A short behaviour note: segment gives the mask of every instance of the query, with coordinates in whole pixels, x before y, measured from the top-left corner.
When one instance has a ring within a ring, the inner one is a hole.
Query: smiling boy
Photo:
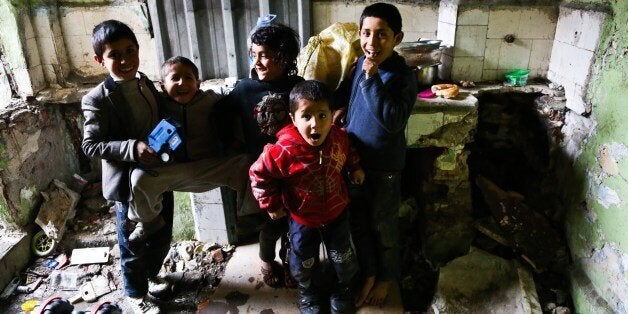
[[[273,220],[289,215],[290,253],[289,257],[291,273],[298,283],[299,298],[298,305],[301,313],[318,313],[327,311],[324,307],[330,305],[334,313],[353,312],[353,303],[350,283],[359,269],[351,244],[348,216],[344,210],[349,201],[343,174],[348,169],[350,180],[356,184],[364,182],[364,173],[360,167],[358,155],[350,149],[349,140],[345,132],[332,124],[330,105],[330,93],[322,82],[314,81],[305,81],[296,85],[290,93],[290,116],[293,123],[279,130],[277,143],[266,145],[258,160],[251,166],[249,174],[254,195],[257,199],[261,209],[266,210]],[[315,279],[320,270],[318,261],[319,247],[323,241],[336,276],[335,286],[323,288]],[[332,291],[330,299],[323,300],[323,291]]]
[[[362,12],[359,23],[360,46],[365,54],[357,60],[357,72],[342,86],[351,90],[339,90],[339,95],[346,97],[339,103],[346,106],[346,129],[354,146],[360,155],[367,179],[363,185],[350,185],[352,235],[354,240],[364,282],[362,289],[356,297],[356,305],[368,304],[381,305],[384,301],[392,284],[399,279],[398,209],[400,205],[401,172],[405,165],[406,140],[404,131],[412,108],[416,98],[416,81],[412,71],[405,63],[404,59],[392,49],[403,40],[402,21],[399,11],[394,5],[383,3],[376,3],[366,7]]]
[[[164,201],[164,210],[161,214],[167,222],[156,235],[147,239],[142,244],[144,249],[140,252],[133,252],[128,244],[131,222],[126,218],[131,196],[129,174],[133,166],[139,162],[148,166],[158,165],[159,159],[144,139],[158,122],[158,93],[152,82],[143,74],[139,72],[139,44],[133,32],[126,24],[116,20],[107,20],[95,26],[92,33],[92,44],[94,51],[94,60],[109,72],[106,79],[82,98],[81,106],[85,120],[82,147],[83,152],[89,157],[102,159],[102,186],[104,198],[115,202],[120,260],[125,293],[128,297],[127,301],[135,313],[159,313],[159,307],[146,298],[149,288],[149,279],[156,276],[169,249],[172,224],[172,193],[166,194]]]

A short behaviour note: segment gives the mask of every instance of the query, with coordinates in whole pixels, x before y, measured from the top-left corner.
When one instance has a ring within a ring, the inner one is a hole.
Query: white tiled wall
[[[530,77],[545,76],[548,70],[549,59],[552,49],[552,39],[556,28],[557,12],[555,7],[539,7],[519,6],[497,7],[482,5],[475,5],[459,6],[441,2],[440,12],[445,15],[439,17],[439,29],[438,37],[442,39],[450,38],[452,31],[450,26],[455,20],[454,35],[451,79],[455,81],[462,80],[484,81],[491,80],[503,80],[503,75],[511,70],[520,69],[531,69]],[[507,35],[513,35],[515,39],[513,43],[508,43],[503,39]],[[483,60],[481,70],[477,70],[479,59]],[[457,17],[453,18],[452,11],[456,12]]]
[[[52,9],[42,7],[35,10],[31,16],[31,20],[33,24],[43,71],[44,76],[48,84],[62,84],[65,78],[69,73],[69,65],[67,59],[67,54],[60,27],[57,17],[57,13],[56,9]]]
[[[434,5],[418,5],[398,3],[391,2],[398,8],[402,18],[404,37],[404,41],[414,41],[420,38],[436,38],[438,18],[438,7]],[[359,23],[359,19],[362,11],[370,2],[363,3],[341,2],[313,1],[313,17],[312,22],[313,30],[313,34],[317,34],[330,25],[337,22],[348,22]]]
[[[91,34],[94,26],[103,21],[110,19],[117,19],[127,24],[135,32],[140,48],[140,71],[144,72],[152,79],[158,79],[158,72],[154,40],[150,36],[148,30],[148,22],[139,2],[128,2],[118,6],[92,8],[80,7],[60,7],[60,23],[68,53],[71,69],[80,75],[89,76],[107,73],[106,70],[93,60],[93,51],[91,43]]]
[[[599,37],[602,31],[602,26],[606,14],[590,11],[584,11],[561,7],[558,21],[547,75],[549,79],[564,86],[567,100],[567,107],[579,114],[586,112],[586,93],[596,52],[599,44]]]

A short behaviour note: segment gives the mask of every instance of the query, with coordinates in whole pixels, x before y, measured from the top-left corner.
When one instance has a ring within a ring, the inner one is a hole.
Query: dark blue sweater
[[[288,108],[289,94],[294,85],[302,81],[303,78],[295,75],[291,76],[285,76],[273,81],[264,81],[258,80],[255,71],[252,71],[253,78],[246,78],[239,81],[229,95],[223,99],[219,105],[220,111],[233,112],[241,119],[245,144],[246,145],[245,152],[257,159],[265,144],[276,142],[276,137],[267,135],[262,133],[254,117],[253,112],[254,108],[263,98],[271,93],[279,94],[285,103],[286,111],[289,112]]]
[[[402,170],[405,164],[406,139],[405,130],[409,116],[416,99],[416,77],[409,67],[405,64],[405,60],[394,51],[392,56],[379,65],[377,74],[367,79],[365,74],[361,71],[364,55],[358,60],[351,87],[351,95],[347,111],[346,128],[354,146],[360,154],[361,164],[364,168],[370,170],[394,172]]]

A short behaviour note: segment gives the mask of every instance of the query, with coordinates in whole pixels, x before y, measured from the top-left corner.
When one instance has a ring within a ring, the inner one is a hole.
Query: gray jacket
[[[125,202],[131,199],[129,176],[132,164],[136,162],[135,151],[135,144],[138,139],[132,138],[130,129],[132,117],[129,105],[114,80],[109,76],[104,81],[82,98],[82,109],[85,120],[83,134],[82,150],[88,157],[93,158],[97,157],[102,159],[102,187],[104,199]],[[152,83],[144,74],[140,73],[140,79],[147,83],[144,88],[140,88],[142,94],[151,93],[158,102],[160,102],[160,96]],[[153,111],[153,121],[157,121],[157,110]],[[146,135],[141,139],[146,140]]]

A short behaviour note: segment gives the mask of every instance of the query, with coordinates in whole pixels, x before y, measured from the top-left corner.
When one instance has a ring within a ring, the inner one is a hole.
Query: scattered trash
[[[80,198],[80,195],[67,187],[64,182],[54,179],[47,191],[41,192],[45,202],[40,207],[39,212],[34,222],[40,226],[46,235],[56,241],[61,239],[65,231],[67,219],[74,216],[74,209]]]
[[[90,264],[107,263],[109,260],[109,247],[97,247],[95,248],[88,248],[74,249],[71,256],[70,260],[72,265],[81,264]]]
[[[472,87],[476,87],[475,83],[476,82],[463,80],[459,82],[459,85],[465,88]]]
[[[39,304],[39,301],[34,299],[26,301],[25,302],[21,304],[20,308],[25,312],[30,312],[34,310]]]
[[[428,90],[421,91],[418,95],[419,98],[423,98],[425,99],[432,98],[436,97],[435,93],[430,89],[426,89]]]
[[[78,293],[69,299],[70,303],[74,304],[79,302],[81,299],[87,302],[93,302],[97,300],[101,296],[111,292],[109,285],[109,280],[102,276],[97,276],[93,280],[86,283],[81,286]]]

